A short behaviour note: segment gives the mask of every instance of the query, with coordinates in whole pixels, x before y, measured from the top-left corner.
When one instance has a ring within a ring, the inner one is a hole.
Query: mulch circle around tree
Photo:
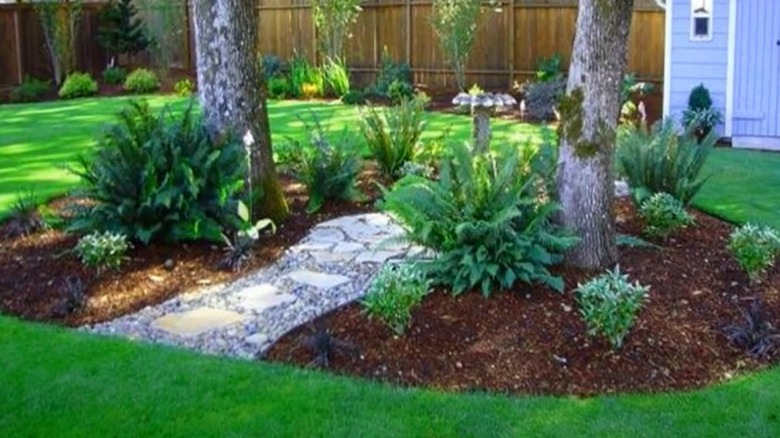
[[[566,280],[567,292],[563,295],[544,288],[519,284],[512,290],[485,299],[476,291],[456,297],[443,290],[436,290],[413,313],[413,324],[403,337],[396,337],[379,321],[366,318],[359,303],[351,303],[285,335],[267,352],[266,360],[310,367],[314,354],[306,344],[313,332],[325,330],[344,348],[333,348],[328,367],[333,373],[389,382],[404,386],[427,387],[450,391],[485,391],[516,394],[591,395],[624,392],[657,392],[701,387],[776,363],[776,359],[754,359],[728,342],[722,330],[726,325],[744,322],[741,309],[747,309],[755,296],[763,300],[769,321],[780,321],[778,294],[780,287],[780,268],[775,267],[760,286],[753,288],[725,247],[732,226],[696,211],[697,225],[669,238],[660,249],[620,247],[620,271],[650,288],[649,300],[621,349],[614,351],[604,339],[588,337],[571,290],[593,274],[571,269],[555,269]],[[616,211],[619,232],[638,236],[642,228],[629,202],[619,201]]]

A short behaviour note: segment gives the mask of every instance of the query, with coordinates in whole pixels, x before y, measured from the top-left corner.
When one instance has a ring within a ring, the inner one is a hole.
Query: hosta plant
[[[109,232],[95,232],[84,236],[79,240],[74,250],[76,254],[84,265],[97,269],[98,275],[107,269],[118,269],[126,257],[126,253],[131,247],[126,235]]]
[[[678,230],[694,223],[694,219],[685,209],[683,203],[666,193],[659,192],[646,199],[641,205],[639,209],[639,214],[646,224],[645,231],[649,236],[660,237],[665,237]]]
[[[738,228],[732,232],[728,246],[728,248],[741,266],[753,281],[758,280],[765,271],[774,264],[775,258],[780,252],[780,232],[767,226],[761,226],[748,223]]]
[[[620,348],[623,344],[624,339],[634,324],[635,318],[647,299],[649,287],[641,285],[637,282],[631,284],[627,275],[621,274],[617,266],[613,271],[609,271],[583,284],[579,284],[575,292],[576,298],[580,308],[580,312],[587,326],[588,334],[592,336],[601,335],[608,339],[614,349]]]
[[[410,325],[412,318],[411,310],[420,304],[425,296],[429,293],[431,285],[429,280],[425,276],[414,264],[406,263],[397,265],[391,264],[386,264],[372,281],[366,295],[361,302],[365,313],[371,318],[381,319],[396,335],[401,336]]]

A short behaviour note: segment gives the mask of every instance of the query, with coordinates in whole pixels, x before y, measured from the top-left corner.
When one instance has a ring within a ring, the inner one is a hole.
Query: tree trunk
[[[480,155],[488,152],[492,136],[491,122],[490,117],[493,109],[480,106],[476,106],[473,110],[473,146],[475,155]]]
[[[255,49],[258,35],[257,9],[255,0],[194,0],[194,14],[199,98],[207,127],[217,136],[232,132],[245,140],[249,157],[249,170],[246,178],[247,188],[251,188],[250,195],[254,218],[269,218],[277,222],[284,220],[289,211],[275,171],[267,107],[265,80],[260,69]]]
[[[620,108],[620,89],[627,62],[627,51],[634,1],[580,0],[579,4],[576,33],[567,86],[567,94],[558,105],[562,120],[559,126],[560,151],[557,181],[559,199],[563,210],[560,216],[561,223],[581,238],[581,243],[566,254],[567,264],[588,269],[600,269],[614,264],[617,260],[617,252],[613,214],[614,186],[613,154],[616,137],[616,129]]]

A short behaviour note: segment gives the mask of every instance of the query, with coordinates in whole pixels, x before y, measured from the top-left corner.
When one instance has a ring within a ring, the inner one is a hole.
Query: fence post
[[[19,9],[22,5],[18,5],[18,7],[14,9],[14,29],[16,57],[18,83],[22,85],[24,78],[22,54],[22,46],[20,28],[20,13]]]
[[[516,38],[515,31],[516,33],[515,12],[515,0],[509,0],[509,7],[508,7],[510,15],[509,21],[510,31],[510,38],[508,62],[509,62],[509,81],[508,86],[509,90],[512,90],[514,80],[515,62]]]
[[[405,16],[406,28],[405,55],[407,64],[411,67],[412,65],[412,10],[411,0],[405,0]]]

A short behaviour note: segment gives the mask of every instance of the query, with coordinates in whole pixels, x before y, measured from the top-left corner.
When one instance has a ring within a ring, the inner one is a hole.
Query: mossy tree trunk
[[[616,138],[616,129],[620,108],[620,88],[627,61],[628,40],[634,4],[634,0],[580,0],[566,95],[559,104],[561,119],[559,130],[560,144],[559,167],[557,178],[558,194],[563,210],[560,216],[561,223],[581,238],[581,243],[567,253],[566,260],[569,265],[589,269],[600,269],[614,264],[618,260],[613,212],[614,186],[613,152]]]
[[[251,187],[254,218],[269,218],[278,223],[285,219],[289,211],[279,183],[274,164],[264,80],[255,51],[258,33],[257,5],[255,0],[195,0],[193,4],[199,97],[206,124],[215,136],[233,133],[246,141],[250,167],[246,177],[247,187]]]

